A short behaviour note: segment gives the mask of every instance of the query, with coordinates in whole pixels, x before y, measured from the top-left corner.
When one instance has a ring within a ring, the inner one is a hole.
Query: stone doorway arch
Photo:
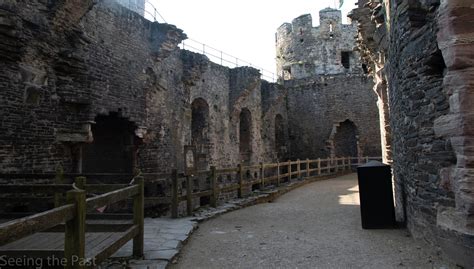
[[[252,151],[252,118],[250,110],[244,107],[241,111],[239,119],[239,148],[240,158],[241,162],[246,164],[250,163],[251,159]]]
[[[111,113],[108,115],[98,115],[95,119],[95,124],[92,125],[91,129],[93,137],[93,141],[82,146],[81,158],[79,171],[86,173],[133,173],[136,165],[136,159],[137,147],[140,142],[140,138],[136,134],[137,126],[126,118],[120,117],[118,113]]]
[[[337,157],[358,157],[362,156],[359,140],[359,132],[356,125],[350,120],[346,119],[345,121],[339,122],[334,124],[328,141],[328,146],[330,154],[330,157],[334,158]]]
[[[210,151],[209,130],[209,106],[207,102],[202,98],[196,98],[191,104],[192,113],[191,124],[191,142],[193,147],[195,151],[195,165],[196,169],[200,170],[204,170],[208,169],[209,164],[210,160],[210,156],[209,151]]]

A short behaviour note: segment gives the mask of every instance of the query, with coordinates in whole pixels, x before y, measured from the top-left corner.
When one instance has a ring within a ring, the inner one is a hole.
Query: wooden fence
[[[278,187],[281,183],[286,183],[296,178],[303,178],[328,175],[350,170],[370,160],[381,160],[381,157],[340,157],[309,160],[301,160],[271,163],[261,163],[257,165],[246,165],[240,164],[235,167],[219,168],[212,167],[208,170],[198,171],[193,175],[186,175],[175,170],[170,173],[140,173],[145,182],[145,207],[161,205],[169,207],[173,217],[177,217],[179,202],[186,201],[188,216],[193,210],[193,200],[203,197],[209,197],[209,204],[214,207],[219,199],[219,195],[236,191],[238,197],[244,197],[247,188],[262,189],[273,186]],[[87,177],[88,181],[99,182],[95,190],[90,187],[86,186],[88,192],[106,191],[119,186],[115,183],[131,178],[133,174],[104,173],[84,174],[77,174],[51,173],[49,174],[0,174],[0,178],[20,179],[50,178],[54,178],[55,185],[59,187],[64,184],[66,178],[73,178],[79,176]],[[52,199],[48,197],[29,197],[24,201],[33,201],[44,202]],[[59,201],[64,200],[61,194],[55,193],[54,204],[58,205]],[[16,197],[0,197],[0,202],[12,201]],[[198,178],[205,179],[209,183],[205,184],[196,180]],[[36,190],[30,189],[32,193]]]
[[[2,204],[18,201],[17,193],[30,194],[31,197],[23,197],[20,201],[28,201],[33,203],[54,199],[54,208],[43,212],[18,218],[18,214],[12,214],[16,219],[0,224],[0,254],[5,255],[19,255],[23,253],[44,257],[53,254],[67,259],[69,268],[74,266],[70,263],[73,258],[86,260],[94,258],[97,263],[104,260],[133,238],[133,254],[138,257],[143,255],[144,204],[169,206],[172,218],[178,217],[180,203],[185,202],[187,215],[191,215],[199,198],[208,198],[209,204],[215,207],[223,194],[234,193],[230,196],[243,197],[255,190],[264,190],[277,187],[294,181],[349,172],[357,166],[371,160],[380,160],[380,157],[342,157],[310,160],[301,160],[253,165],[240,164],[235,167],[219,168],[214,166],[207,170],[186,175],[175,170],[168,174],[143,173],[135,177],[135,184],[86,184],[85,176],[92,178],[115,178],[132,176],[121,174],[87,174],[75,179],[75,189],[71,189],[73,185],[64,183],[66,177],[78,176],[75,174],[28,174],[4,175],[0,174],[0,178],[14,179],[53,178],[53,184],[0,184],[1,198]],[[130,225],[118,224],[86,224],[86,218],[93,217],[92,210],[121,201],[133,200],[133,221]],[[23,250],[3,248],[13,242],[45,231],[64,233],[63,249],[58,250],[48,249],[28,249],[28,244]],[[97,246],[86,240],[86,233],[120,231],[114,236],[109,238],[106,244]],[[146,190],[160,185],[168,187],[170,191],[160,195],[146,195]],[[38,196],[41,192],[50,196]],[[86,199],[86,194],[92,197]],[[195,178],[206,179],[200,181]]]
[[[64,258],[67,263],[67,268],[81,268],[93,262],[98,263],[104,260],[114,253],[127,242],[133,239],[133,255],[138,256],[143,256],[144,216],[144,181],[142,177],[136,177],[132,185],[87,185],[83,176],[76,179],[75,185],[67,184],[26,184],[18,185],[8,184],[0,186],[1,193],[39,193],[54,194],[56,208],[0,224],[0,247],[0,251],[2,255],[23,257],[23,255],[45,258],[55,255],[55,257]],[[114,224],[94,225],[86,226],[86,214],[98,208],[110,205],[129,198],[133,198],[133,222],[129,225],[120,224],[119,227],[110,227]],[[63,249],[42,249],[31,245],[38,241],[46,242],[50,240],[40,240],[51,232],[63,233],[64,237]],[[86,241],[86,232],[106,233],[107,244],[95,244],[92,235]],[[26,245],[16,244],[13,249],[8,244],[30,236],[33,237]],[[106,192],[86,199],[86,192]],[[64,206],[61,198],[62,194],[66,194]],[[109,233],[112,231],[120,231],[115,233]]]
[[[176,169],[172,171],[171,178],[171,216],[176,219],[179,214],[179,203],[186,201],[186,214],[191,216],[194,209],[193,201],[202,197],[210,197],[209,201],[210,206],[216,207],[221,193],[237,192],[237,197],[242,198],[245,194],[245,190],[254,189],[264,190],[268,187],[278,187],[282,184],[287,184],[296,179],[302,180],[307,178],[330,175],[350,171],[355,167],[370,160],[380,160],[380,157],[365,157],[361,158],[353,157],[341,157],[337,158],[331,158],[308,160],[310,159],[272,163],[261,163],[257,165],[244,166],[240,164],[236,167],[218,169],[212,165],[209,170],[203,171],[198,171],[192,175],[179,174]],[[206,188],[196,187],[193,178],[202,176],[209,178],[209,186]],[[230,178],[237,179],[226,183],[223,182],[222,175],[231,175]]]

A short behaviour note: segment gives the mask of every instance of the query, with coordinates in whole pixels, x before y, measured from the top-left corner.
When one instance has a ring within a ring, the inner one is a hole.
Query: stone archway
[[[91,128],[93,138],[93,142],[89,144],[84,144],[82,149],[81,168],[82,173],[133,173],[135,166],[137,145],[140,139],[134,134],[137,127],[133,122],[119,116],[118,113],[110,113],[108,116],[100,115],[95,118],[95,123]]]
[[[191,138],[192,144],[195,148],[196,152],[196,161],[195,165],[198,170],[204,170],[208,168],[209,164],[209,145],[210,143],[208,135],[209,131],[209,106],[207,102],[202,98],[197,98],[192,102],[191,107],[192,111],[191,128]]]
[[[361,155],[359,143],[359,133],[355,124],[351,121],[347,119],[347,120],[334,124],[331,134],[328,141],[330,153],[330,157],[357,157]]]
[[[252,152],[252,118],[250,110],[244,107],[241,111],[239,119],[239,147],[240,159],[242,163],[250,163]]]
[[[285,135],[285,126],[283,117],[281,114],[277,114],[275,117],[274,127],[275,137],[274,136],[275,142],[275,151],[277,155],[278,160],[284,160],[285,157],[287,152],[286,142]]]

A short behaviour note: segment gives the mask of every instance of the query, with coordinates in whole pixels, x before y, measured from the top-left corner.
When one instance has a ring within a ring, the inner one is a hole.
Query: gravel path
[[[406,230],[365,230],[361,229],[357,182],[355,173],[334,179],[316,182],[295,190],[281,197],[274,202],[253,206],[226,214],[202,223],[182,251],[178,263],[171,266],[171,268],[453,268],[430,248],[413,241]]]

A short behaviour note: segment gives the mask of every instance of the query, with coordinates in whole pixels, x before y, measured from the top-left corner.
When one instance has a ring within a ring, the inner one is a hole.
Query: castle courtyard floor
[[[228,213],[200,224],[183,249],[176,264],[171,265],[171,268],[454,268],[439,255],[436,250],[418,241],[414,241],[405,229],[381,230],[363,230],[361,226],[357,180],[355,173],[333,179],[315,182],[286,194],[271,203],[261,204]]]

